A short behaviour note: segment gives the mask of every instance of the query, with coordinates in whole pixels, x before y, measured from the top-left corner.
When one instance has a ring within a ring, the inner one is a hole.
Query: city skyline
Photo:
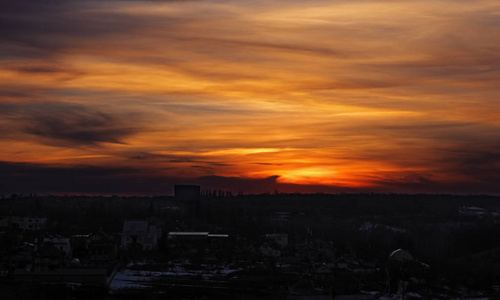
[[[197,184],[205,188],[259,193],[268,192],[334,193],[342,192],[500,194],[500,44],[500,2],[488,0],[468,1],[411,1],[407,0],[365,1],[87,1],[29,1],[0,4],[0,184],[0,193],[93,194],[172,194],[174,184]]]

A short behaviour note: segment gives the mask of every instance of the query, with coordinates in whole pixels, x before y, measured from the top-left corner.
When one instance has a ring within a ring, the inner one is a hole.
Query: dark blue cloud
[[[129,115],[125,115],[113,114],[89,107],[75,104],[53,103],[39,103],[0,104],[0,108],[4,113],[3,119],[8,119],[11,130],[3,134],[19,139],[26,138],[26,133],[36,137],[40,143],[61,146],[71,146],[96,145],[102,142],[117,143],[121,143],[124,138],[139,131],[132,125],[134,118]]]
[[[173,195],[173,187],[177,184],[193,184],[200,185],[203,190],[230,190],[236,193],[240,191],[246,194],[255,194],[276,191],[290,193],[365,193],[369,192],[384,193],[442,193],[465,194],[500,194],[500,189],[496,183],[487,183],[479,184],[472,182],[441,183],[435,180],[427,174],[406,174],[404,178],[386,179],[381,178],[377,181],[378,187],[364,188],[355,188],[319,185],[303,185],[282,183],[278,182],[279,175],[262,178],[227,177],[214,175],[195,178],[186,178],[182,179],[162,176],[150,170],[129,167],[81,166],[62,167],[31,163],[17,163],[0,161],[0,194],[21,193],[62,194],[67,193],[98,194],[108,194],[165,195]]]

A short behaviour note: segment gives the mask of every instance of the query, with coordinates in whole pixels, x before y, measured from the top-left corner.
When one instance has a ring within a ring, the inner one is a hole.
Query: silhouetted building
[[[175,197],[177,200],[190,201],[199,199],[201,194],[201,187],[196,185],[175,185],[174,188],[174,193]]]

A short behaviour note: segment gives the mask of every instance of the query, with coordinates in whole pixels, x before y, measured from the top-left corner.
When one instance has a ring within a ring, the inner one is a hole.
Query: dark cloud
[[[30,88],[21,89],[18,87],[14,88],[9,86],[1,85],[0,86],[0,97],[4,99],[8,99],[10,98],[18,100],[21,99],[26,99],[33,96],[36,92],[29,89]]]
[[[145,152],[138,152],[140,153],[135,153],[129,156],[129,159],[136,160],[142,160],[159,161],[171,163],[198,163],[202,161],[196,161],[197,157],[193,155],[187,155],[165,154],[161,154]]]
[[[37,116],[33,120],[31,125],[26,128],[25,132],[58,142],[72,144],[95,144],[99,142],[105,142],[120,143],[121,139],[133,133],[133,130],[129,128],[119,128],[116,124],[116,120],[105,113],[95,112],[65,112],[64,115],[54,116],[49,115]]]
[[[36,73],[43,74],[47,73],[52,74],[57,73],[61,73],[65,72],[65,70],[61,68],[53,66],[47,65],[31,65],[29,66],[23,66],[13,67],[12,69],[18,72],[29,73]]]
[[[381,129],[394,130],[414,131],[418,132],[422,131],[437,130],[447,129],[451,128],[451,129],[470,126],[477,125],[481,125],[483,124],[468,122],[461,122],[439,121],[430,121],[424,122],[420,121],[419,123],[405,124],[394,124],[382,125],[377,128]]]
[[[60,70],[55,68],[43,67],[31,67],[27,68],[23,68],[19,69],[20,71],[30,73],[53,73],[60,72]]]
[[[89,166],[57,167],[38,164],[26,163],[20,163],[0,162],[0,193],[7,193],[31,192],[46,193],[68,193],[111,194],[115,193],[120,194],[134,193],[141,194],[151,194],[155,193],[166,194],[170,186],[168,179],[153,176],[141,170],[132,168],[120,167],[101,167]]]
[[[443,162],[450,171],[454,173],[469,177],[471,182],[483,186],[497,187],[500,180],[500,142],[483,145],[485,144],[472,145],[465,145],[448,151],[446,156],[443,158]]]
[[[371,182],[379,187],[373,190],[379,192],[414,193],[455,194],[489,194],[496,195],[500,194],[500,190],[497,184],[467,180],[455,180],[452,182],[438,180],[417,173],[417,174],[406,175],[402,177],[395,177]]]
[[[265,178],[248,178],[213,176],[207,176],[196,178],[184,179],[164,177],[151,172],[140,169],[123,167],[106,167],[84,166],[60,167],[29,163],[13,163],[0,161],[0,194],[37,192],[42,193],[59,193],[118,194],[156,194],[171,195],[175,184],[198,184],[204,189],[218,189],[231,190],[235,192],[242,191],[246,193],[260,193],[277,190],[291,192],[305,190],[297,185],[279,185],[276,180],[280,176],[273,176]],[[318,191],[317,186],[305,191]]]
[[[30,126],[26,127],[25,132],[36,135],[44,139],[54,140],[58,143],[77,145],[93,145],[100,142],[120,143],[123,138],[134,133],[134,129],[124,124],[123,120],[119,120],[114,117],[99,111],[87,110],[82,111],[64,112],[58,115],[42,115],[34,116]]]
[[[137,154],[130,156],[129,155],[129,159],[136,160],[141,160],[160,161],[170,163],[195,163],[200,165],[195,165],[192,167],[204,167],[214,169],[211,167],[207,167],[206,165],[217,167],[218,166],[222,167],[227,166],[232,166],[232,164],[223,163],[212,161],[208,161],[204,159],[200,156],[194,155],[196,154],[190,155],[162,154],[158,154],[143,152]]]
[[[24,13],[29,12],[33,13],[46,11],[50,8],[56,11],[62,10],[69,1],[57,0],[48,0],[44,1],[32,0],[25,0],[21,1],[0,1],[0,10],[6,14]]]
[[[222,163],[221,163],[212,162],[208,163],[214,166],[232,166],[232,164]]]
[[[0,51],[0,55],[3,59],[24,58],[40,58],[44,59],[55,58],[65,52],[82,46],[88,39],[97,40],[101,38],[122,33],[129,33],[145,24],[140,19],[117,13],[111,9],[99,11],[93,10],[92,1],[29,1],[2,1],[0,5],[0,40],[3,45]]]
[[[211,167],[198,165],[192,165],[191,168],[194,168],[199,170],[206,174],[213,174],[215,173],[215,169]]]
[[[371,128],[375,134],[381,135],[386,135],[390,137],[408,137],[428,139],[428,140],[433,139],[440,142],[453,141],[459,142],[462,141],[478,141],[482,140],[486,141],[491,140],[491,133],[498,131],[499,127],[493,124],[465,121],[418,120],[413,122],[409,121],[404,124],[396,124],[376,125]]]
[[[74,104],[52,103],[26,103],[22,104],[1,104],[0,107],[4,112],[4,116],[9,122],[12,131],[7,133],[12,137],[20,133],[32,135],[36,137],[42,143],[51,145],[68,146],[96,145],[101,142],[118,143],[122,143],[122,139],[139,131],[130,122],[134,120],[131,116],[111,114],[92,108]],[[16,138],[23,138],[21,135]]]
[[[255,163],[251,163],[253,164],[260,165],[273,166],[271,165],[281,166],[282,164],[271,163],[257,162]]]
[[[42,193],[77,193],[100,194],[155,194],[172,195],[174,184],[183,184],[188,183],[201,185],[203,189],[230,189],[234,191],[243,191],[247,193],[261,193],[267,191],[274,191],[277,185],[276,180],[278,176],[259,179],[213,176],[207,176],[198,178],[184,179],[164,177],[147,170],[124,167],[108,167],[80,166],[62,167],[28,163],[0,162],[0,194],[33,192]]]
[[[435,153],[436,157],[427,162],[430,166],[430,170],[425,172],[415,171],[381,172],[374,177],[369,179],[374,185],[380,187],[381,191],[385,191],[415,193],[446,193],[469,194],[500,194],[500,188],[498,184],[500,180],[500,146],[498,143],[482,144],[461,143],[447,149],[435,149]]]
[[[217,47],[223,46],[225,48],[233,48],[237,49],[246,48],[252,49],[253,48],[262,48],[272,50],[287,52],[287,51],[300,53],[303,52],[309,54],[330,56],[349,57],[349,53],[339,51],[335,49],[323,47],[316,47],[309,45],[305,45],[301,43],[292,44],[272,42],[264,42],[257,40],[252,41],[235,39],[209,38],[199,37],[195,39],[196,42],[211,45],[217,45]],[[192,39],[188,39],[186,40],[192,41]],[[179,37],[178,40],[182,40]]]
[[[181,159],[174,159],[168,160],[168,162],[175,163],[180,163],[191,162],[195,162],[192,159],[188,158],[185,158]]]
[[[495,165],[500,163],[500,140],[495,143],[473,145],[466,145],[462,147],[458,147],[449,151],[448,156],[454,160],[458,161],[458,165],[459,165],[465,168],[471,168],[489,166]]]
[[[135,33],[140,33],[142,29],[161,26],[165,32],[177,32],[173,28],[186,21],[187,16],[169,17],[134,14],[132,9],[127,12],[126,7],[137,6],[142,1],[81,1],[77,0],[53,1],[49,0],[39,1],[35,0],[7,1],[1,0],[0,5],[0,40],[2,44],[0,51],[0,57],[4,59],[37,58],[46,59],[57,58],[61,55],[78,52],[85,54],[93,51],[96,44],[101,44],[100,50],[108,44],[115,48],[117,40],[124,42],[130,41],[130,36]],[[182,2],[170,0],[145,1],[141,4],[153,4],[160,5],[166,2]],[[129,42],[128,47],[140,49],[144,49],[144,46]],[[120,53],[122,49],[114,49],[114,58]],[[117,38],[111,43],[110,38]]]
[[[236,193],[240,191],[246,194],[270,192],[276,191],[290,193],[354,193],[377,192],[388,193],[392,192],[405,193],[444,193],[467,194],[500,194],[500,188],[492,183],[488,184],[479,184],[469,181],[449,183],[444,183],[433,179],[431,175],[419,172],[402,174],[380,174],[379,178],[374,180],[376,186],[363,188],[356,188],[320,185],[303,185],[278,182],[279,176],[272,176],[264,178],[250,178],[217,176],[213,175],[194,178],[186,178],[182,179],[162,176],[150,170],[126,167],[112,167],[80,166],[65,167],[28,163],[0,162],[0,193],[4,194],[17,193],[28,193],[32,192],[49,194],[54,193],[113,194],[172,195],[174,184],[194,184],[199,185],[204,189],[216,189],[231,190]]]

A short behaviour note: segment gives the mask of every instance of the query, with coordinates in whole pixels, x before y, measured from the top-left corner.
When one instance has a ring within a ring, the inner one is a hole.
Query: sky
[[[204,189],[220,189],[246,193],[279,192],[334,193],[338,192],[500,194],[500,2],[496,0],[376,0],[246,1],[239,0],[161,1],[1,0],[0,5],[0,193],[83,194],[172,194],[174,184],[199,184]]]

